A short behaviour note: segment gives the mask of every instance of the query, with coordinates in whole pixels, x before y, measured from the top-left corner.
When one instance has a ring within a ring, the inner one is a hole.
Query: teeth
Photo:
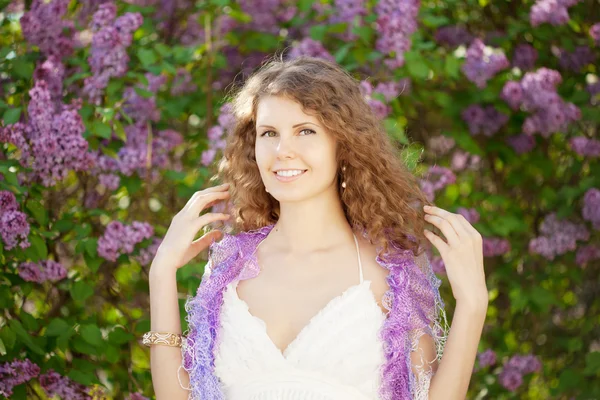
[[[277,175],[286,177],[295,176],[300,174],[304,171],[302,170],[288,170],[284,171],[277,171]]]

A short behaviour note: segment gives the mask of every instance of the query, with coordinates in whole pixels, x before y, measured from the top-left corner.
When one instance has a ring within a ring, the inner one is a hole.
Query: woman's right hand
[[[220,201],[227,200],[230,196],[228,183],[218,186],[210,187],[195,193],[183,208],[174,217],[156,253],[151,269],[157,268],[162,270],[166,268],[175,271],[185,265],[210,245],[214,241],[219,240],[224,234],[219,230],[212,230],[197,240],[193,241],[197,233],[207,224],[221,220],[227,220],[231,215],[223,213],[207,213],[200,216],[201,211]]]

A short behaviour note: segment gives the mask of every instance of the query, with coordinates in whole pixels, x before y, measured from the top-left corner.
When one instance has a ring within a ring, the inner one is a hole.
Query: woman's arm
[[[487,300],[483,300],[480,304],[469,305],[457,303],[449,334],[444,349],[443,355],[438,364],[434,339],[429,335],[425,334],[420,337],[416,351],[411,354],[413,374],[417,377],[417,386],[421,389],[419,394],[430,400],[463,400],[466,396],[476,357],[478,345],[483,328],[487,307]],[[425,396],[427,383],[429,383],[428,396]]]
[[[449,400],[458,399],[463,400],[466,396],[472,374],[478,347],[484,324],[487,308],[487,299],[479,305],[466,305],[458,302],[455,311],[443,356],[438,369],[432,380],[429,395],[430,400],[444,399]]]
[[[160,262],[155,260],[150,270],[149,277],[151,312],[151,331],[182,333],[180,318],[176,280],[176,270],[162,267],[156,264]],[[189,387],[189,376],[186,370],[181,368],[182,362],[181,348],[162,345],[152,345],[150,350],[151,356],[151,368],[152,382],[157,400],[187,400],[189,392],[182,387]]]

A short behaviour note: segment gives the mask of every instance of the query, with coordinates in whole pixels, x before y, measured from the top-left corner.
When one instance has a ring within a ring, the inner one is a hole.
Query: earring
[[[346,184],[345,180],[344,180],[341,185],[343,189],[344,188],[345,189],[346,188]],[[346,169],[346,168],[344,165],[342,168],[343,173]]]

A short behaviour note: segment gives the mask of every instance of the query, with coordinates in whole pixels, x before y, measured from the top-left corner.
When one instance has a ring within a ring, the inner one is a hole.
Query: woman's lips
[[[282,182],[290,182],[294,181],[298,179],[302,176],[308,171],[306,170],[305,169],[302,173],[294,176],[281,176],[274,172],[276,179]]]

